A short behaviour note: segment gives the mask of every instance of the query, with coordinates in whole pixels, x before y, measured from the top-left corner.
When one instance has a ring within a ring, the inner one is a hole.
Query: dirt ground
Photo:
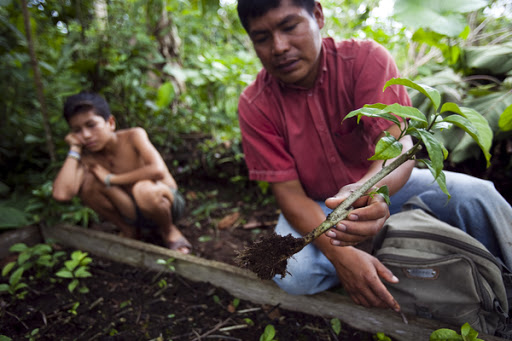
[[[240,301],[222,289],[203,283],[192,282],[175,274],[159,274],[89,255],[93,258],[91,269],[92,276],[81,281],[90,291],[86,294],[67,291],[67,281],[30,280],[27,296],[22,300],[15,300],[9,295],[0,295],[0,335],[8,336],[14,340],[224,340],[260,340],[267,327],[273,325],[276,335],[261,340],[372,340],[372,335],[343,325],[338,335],[332,327],[330,319],[284,310],[277,306],[264,306],[245,301]],[[219,190],[218,184],[203,179],[195,183],[187,183],[182,189],[187,201],[187,214],[178,222],[178,226],[193,245],[194,255],[235,265],[234,259],[239,251],[250,245],[257,238],[271,232],[277,220],[278,212],[274,202],[267,196],[262,200],[259,188],[248,188],[245,197]],[[114,226],[104,221],[91,227],[111,233],[119,232]],[[147,232],[144,241],[159,244],[159,239]],[[27,279],[34,273],[24,274]]]
[[[30,281],[27,296],[22,300],[15,300],[9,295],[0,295],[0,336],[5,335],[15,340],[270,340],[373,340],[372,335],[341,325],[341,332],[336,334],[329,319],[288,311],[276,306],[263,306],[238,300],[223,290],[204,283],[194,283],[174,274],[158,274],[92,256],[91,268],[92,277],[82,280],[90,290],[88,294],[68,293],[66,281]],[[193,255],[234,265],[237,252],[251,245],[257,238],[271,233],[278,217],[277,207],[270,194],[264,194],[256,185],[231,186],[228,180],[219,180],[214,177],[216,176],[176,178],[187,201],[187,213],[177,224],[193,246]],[[502,158],[495,158],[491,169],[475,169],[472,163],[463,164],[454,169],[494,181],[499,191],[511,202],[512,186],[507,152],[503,151]],[[118,233],[117,229],[109,223],[101,222],[90,227],[112,233]],[[159,239],[147,232],[144,241],[159,244]],[[265,335],[265,329],[271,325],[275,328],[275,335]]]

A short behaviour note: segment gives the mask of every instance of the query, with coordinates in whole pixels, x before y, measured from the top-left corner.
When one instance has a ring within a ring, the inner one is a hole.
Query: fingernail
[[[358,215],[354,214],[350,214],[348,217],[349,220],[358,220]]]
[[[338,228],[336,229],[342,232],[346,231],[347,228],[346,225],[342,224],[338,224],[336,228]]]
[[[398,283],[399,281],[399,279],[395,276],[393,276],[391,280],[393,283]]]
[[[334,231],[330,230],[326,233],[327,236],[332,237],[336,237],[336,233]]]
[[[331,244],[337,246],[341,245],[341,242],[337,240],[331,240]]]

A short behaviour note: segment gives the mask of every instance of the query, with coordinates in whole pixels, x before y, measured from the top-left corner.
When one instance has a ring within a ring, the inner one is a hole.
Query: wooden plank
[[[177,274],[194,281],[208,282],[215,286],[225,289],[235,297],[260,304],[278,305],[282,308],[318,316],[338,318],[343,322],[357,329],[372,333],[382,332],[398,340],[428,340],[432,331],[442,327],[457,328],[441,324],[437,321],[408,316],[409,323],[405,324],[400,315],[389,310],[377,309],[369,309],[352,303],[348,297],[330,292],[326,292],[309,296],[298,296],[290,295],[281,290],[273,281],[261,281],[251,272],[223,263],[204,259],[190,255],[185,255],[172,250],[134,240],[123,238],[110,234],[67,225],[52,226],[42,228],[44,238],[54,240],[64,245],[116,261],[139,267],[149,268],[157,271],[165,269],[162,265],[157,265],[157,259],[165,259],[174,258],[173,265]],[[486,335],[479,336],[488,341],[498,341],[503,339]]]
[[[31,246],[36,244],[42,242],[42,236],[40,232],[39,227],[35,226],[27,226],[22,228],[19,228],[1,233],[0,238],[0,258],[6,258],[9,254],[9,248],[13,245],[17,243],[24,243],[27,245]]]

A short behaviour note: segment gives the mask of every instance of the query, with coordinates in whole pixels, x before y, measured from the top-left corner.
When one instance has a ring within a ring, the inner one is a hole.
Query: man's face
[[[272,75],[285,83],[309,88],[313,86],[318,73],[319,58],[322,40],[320,30],[324,24],[324,19],[321,5],[317,2],[312,16],[304,8],[295,6],[291,0],[281,0],[280,6],[269,11],[261,17],[249,19],[249,34],[256,52],[265,69]]]

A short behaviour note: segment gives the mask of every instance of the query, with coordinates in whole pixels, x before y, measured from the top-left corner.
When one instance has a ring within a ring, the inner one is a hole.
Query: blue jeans
[[[403,204],[412,197],[417,196],[427,205],[438,218],[451,225],[458,227],[478,240],[488,248],[491,253],[498,257],[506,264],[508,268],[512,268],[512,208],[508,203],[497,191],[491,182],[459,173],[445,171],[447,188],[452,197],[449,201],[434,180],[429,170],[414,168],[410,178],[401,190],[391,197],[390,214],[401,211]],[[290,274],[283,278],[278,274],[273,280],[285,291],[292,294],[312,294],[323,291],[340,284],[334,267],[321,251],[311,243],[288,260],[287,270]],[[291,234],[298,239],[301,235],[296,232],[281,214],[275,229],[276,234],[283,235]],[[331,210],[326,207],[324,202],[317,201],[327,216]]]

